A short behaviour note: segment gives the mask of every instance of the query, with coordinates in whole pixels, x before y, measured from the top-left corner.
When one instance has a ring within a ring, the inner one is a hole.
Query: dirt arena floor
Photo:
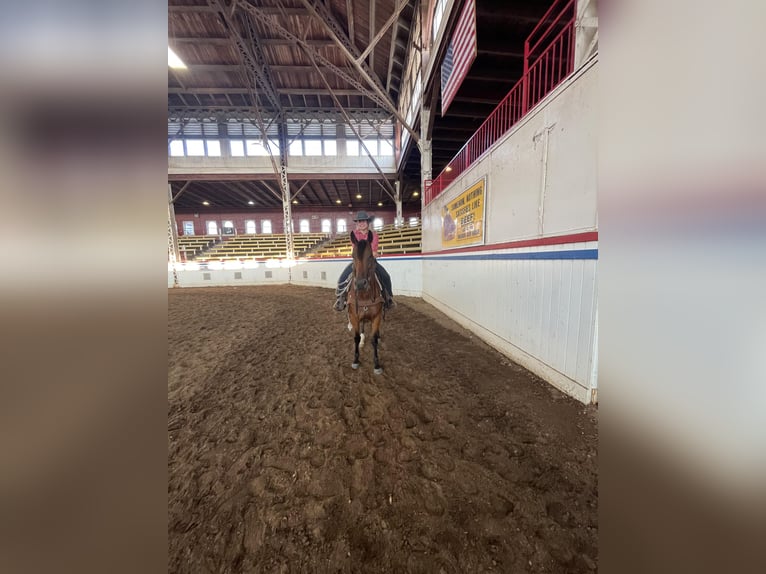
[[[346,315],[332,311],[332,290],[297,285],[169,290],[168,453],[168,497],[169,573],[366,573],[593,572],[598,565],[597,482],[597,411],[568,398],[508,360],[419,298],[397,297],[399,306],[385,319],[380,347],[383,375],[373,375],[371,344],[363,346],[360,370],[352,371],[353,338],[346,328]]]

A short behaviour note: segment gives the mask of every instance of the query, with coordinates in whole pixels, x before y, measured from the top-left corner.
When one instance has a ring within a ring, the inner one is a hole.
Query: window
[[[340,233],[344,233],[347,231],[346,220],[344,219],[338,219],[337,222],[337,232]]]
[[[271,221],[269,220],[262,220],[262,222],[261,229],[263,234],[271,234],[272,232],[272,228]]]
[[[322,156],[322,142],[319,140],[304,140],[305,156]]]
[[[268,152],[262,140],[251,140],[249,139],[245,141],[246,147],[246,152],[248,156],[269,156]],[[279,147],[278,142],[270,139],[268,143],[272,154],[278,157],[279,153]]]
[[[337,156],[337,147],[336,140],[323,140],[324,152],[324,156]]]
[[[220,142],[217,140],[206,140],[207,150],[207,155],[210,157],[221,157],[221,151]]]
[[[368,151],[371,156],[378,156],[378,151],[377,140],[373,139],[366,139],[361,143],[359,144],[360,148],[360,155],[367,157]]]
[[[432,39],[436,39],[438,32],[441,27],[441,24],[445,9],[446,0],[438,0],[434,12],[432,28]]]
[[[378,151],[377,140],[373,139],[364,139],[363,144],[357,140],[354,142],[358,151],[358,155],[362,156],[367,157],[368,153],[374,156],[378,155]]]
[[[389,140],[379,140],[380,148],[380,156],[393,156],[393,151],[392,142]]]
[[[305,219],[301,219],[303,220],[300,220],[300,233],[309,233],[310,229],[310,224],[309,220]]]
[[[358,156],[360,153],[360,146],[358,140],[347,140],[346,145],[347,156]]]
[[[375,218],[373,221],[373,228],[377,230],[381,229],[383,227],[384,223],[382,218]]]
[[[256,234],[256,224],[255,220],[246,220],[245,223],[245,230],[246,234]]]
[[[330,219],[323,219],[321,222],[321,232],[324,233],[331,233],[332,225],[332,223]]]
[[[244,145],[243,141],[239,140],[230,140],[229,145],[230,143],[230,155],[233,157],[244,157],[245,154],[244,149]]]
[[[247,156],[267,156],[268,154],[266,149],[264,146],[262,141],[258,140],[245,140],[246,148],[246,152]]]
[[[170,155],[173,157],[182,157],[185,155],[184,148],[184,144],[183,140],[175,139],[170,142]]]
[[[296,156],[303,156],[302,144],[302,140],[296,140],[289,144],[289,155]]]
[[[205,156],[205,148],[203,140],[195,140],[187,140],[186,142],[187,156]]]
[[[222,223],[222,231],[224,235],[234,235],[235,233],[234,224],[233,226],[233,221],[229,220],[224,220]]]
[[[217,221],[208,221],[206,222],[207,230],[207,234],[210,235],[218,235]]]
[[[187,236],[192,236],[195,234],[194,231],[194,222],[192,221],[184,221],[183,224],[183,234]]]

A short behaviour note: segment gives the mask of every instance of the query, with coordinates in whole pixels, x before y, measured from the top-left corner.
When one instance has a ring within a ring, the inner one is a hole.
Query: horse
[[[367,323],[371,323],[372,329],[372,341],[374,361],[374,374],[380,374],[384,371],[380,366],[378,352],[378,343],[380,335],[380,328],[384,315],[384,300],[382,290],[376,275],[376,260],[372,252],[372,232],[368,231],[367,239],[358,240],[352,231],[350,235],[353,246],[352,255],[352,273],[347,298],[347,305],[349,321],[349,329],[354,331],[354,360],[351,366],[354,370],[359,368],[359,349],[364,341],[364,331]]]

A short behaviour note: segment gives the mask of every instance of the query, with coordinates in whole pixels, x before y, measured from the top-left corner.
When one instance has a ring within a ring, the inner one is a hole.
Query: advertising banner
[[[442,208],[442,248],[448,248],[461,247],[473,245],[480,245],[484,243],[485,179],[483,177],[459,196],[445,204]]]

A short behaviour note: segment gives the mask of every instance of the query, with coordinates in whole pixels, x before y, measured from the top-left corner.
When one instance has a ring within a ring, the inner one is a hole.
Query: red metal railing
[[[574,71],[574,42],[575,0],[555,0],[525,41],[524,73],[521,78],[458,153],[434,180],[425,180],[423,196],[425,206],[435,198],[506,133],[529,111],[569,75]]]

